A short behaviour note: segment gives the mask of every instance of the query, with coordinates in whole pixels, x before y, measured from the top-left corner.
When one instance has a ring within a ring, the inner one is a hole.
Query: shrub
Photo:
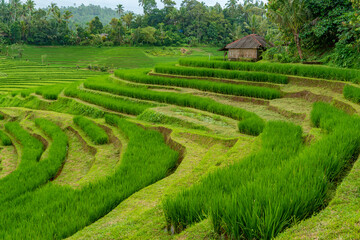
[[[105,144],[107,144],[109,141],[108,135],[107,134],[104,129],[103,129],[93,122],[85,117],[78,116],[73,118],[74,123],[78,126],[89,136],[93,143],[100,145]]]

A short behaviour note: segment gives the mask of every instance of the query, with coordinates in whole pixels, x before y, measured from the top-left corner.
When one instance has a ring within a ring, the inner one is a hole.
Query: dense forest
[[[24,3],[18,0],[12,0],[8,3],[2,0],[0,4],[0,44],[7,44],[22,43],[36,45],[80,45],[113,46],[127,45],[136,46],[197,46],[201,45],[222,46],[235,40],[252,33],[260,34],[273,43],[278,47],[269,50],[264,56],[269,60],[284,62],[296,62],[304,59],[311,60],[315,59],[345,67],[360,67],[359,59],[360,45],[360,9],[358,0],[273,0],[265,4],[260,1],[246,0],[242,2],[235,0],[229,0],[223,8],[220,4],[208,6],[203,2],[192,0],[184,0],[178,8],[173,0],[162,0],[164,7],[159,9],[155,0],[139,0],[139,4],[143,7],[143,14],[138,14],[128,11],[120,4],[113,10],[92,5],[75,7],[59,8],[56,4],[52,4],[45,9],[37,9],[33,0],[28,0]]]

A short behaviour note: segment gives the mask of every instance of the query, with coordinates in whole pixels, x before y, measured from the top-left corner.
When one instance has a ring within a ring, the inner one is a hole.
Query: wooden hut
[[[268,42],[262,37],[256,34],[252,34],[247,36],[233,42],[224,47],[225,48],[220,49],[220,51],[226,51],[225,55],[226,55],[228,51],[228,59],[232,61],[235,61],[243,59],[250,59],[256,61],[260,60],[261,55],[263,51],[264,51],[269,47],[274,47],[273,43]]]

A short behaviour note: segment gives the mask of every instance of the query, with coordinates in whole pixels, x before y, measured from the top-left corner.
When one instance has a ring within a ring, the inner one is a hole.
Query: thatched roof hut
[[[255,60],[259,60],[262,52],[266,50],[266,49],[270,47],[274,47],[274,44],[268,42],[262,37],[256,34],[252,34],[247,36],[233,42],[224,47],[225,48],[220,49],[220,51],[227,51],[229,52],[228,56],[229,60],[251,59]]]

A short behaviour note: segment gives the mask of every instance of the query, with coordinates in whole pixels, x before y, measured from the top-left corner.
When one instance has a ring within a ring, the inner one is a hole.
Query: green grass
[[[289,81],[287,76],[271,73],[256,72],[246,71],[237,71],[239,70],[234,71],[230,70],[214,69],[205,68],[193,67],[173,66],[172,64],[163,64],[155,66],[155,72],[160,73],[175,75],[194,76],[201,77],[205,77],[220,78],[242,80],[246,81],[259,82],[268,82],[282,84],[287,84]]]
[[[6,73],[6,77],[1,78],[0,85],[0,89],[4,89],[8,92],[15,91],[21,89],[35,88],[35,87],[47,85],[53,85],[56,83],[69,83],[77,81],[86,79],[92,76],[98,75],[103,73],[79,69],[79,70],[75,68],[59,66],[58,67],[52,66],[44,66],[36,62],[18,61],[6,59],[0,59],[0,72]]]
[[[101,118],[104,116],[105,112],[96,107],[92,106],[86,105],[73,99],[65,98],[60,98],[56,101],[50,102],[43,101],[38,98],[34,96],[30,96],[25,99],[21,99],[16,97],[14,98],[6,97],[0,98],[0,106],[5,107],[20,107],[39,110],[44,110],[70,114],[86,116],[94,118]]]
[[[120,166],[117,167],[112,175],[93,184],[89,184],[78,190],[74,190],[68,187],[63,187],[52,184],[49,184],[39,190],[26,194],[21,197],[5,203],[0,206],[1,213],[0,218],[0,237],[4,239],[12,239],[16,238],[27,239],[60,239],[68,237],[105,215],[133,193],[166,177],[170,170],[174,168],[177,162],[179,154],[166,145],[163,137],[159,132],[151,130],[146,130],[132,123],[114,116],[106,116],[107,123],[116,125],[129,140],[126,153],[124,153]]]
[[[200,221],[209,215],[215,232],[226,235],[231,238],[264,239],[271,239],[277,235],[286,228],[299,221],[310,216],[324,206],[329,195],[329,189],[358,153],[360,145],[359,128],[360,122],[358,118],[352,118],[339,110],[322,103],[316,103],[314,107],[311,118],[314,125],[328,131],[329,135],[296,154],[302,142],[300,129],[285,123],[269,123],[265,129],[262,136],[263,150],[249,158],[239,162],[230,167],[211,174],[198,184],[191,188],[175,196],[167,198],[164,202],[165,216],[169,225],[173,225],[178,231],[192,223]]]
[[[84,90],[78,90],[79,84],[73,84],[65,89],[64,94],[68,97],[77,98],[83,101],[98,105],[105,108],[110,110],[115,111],[122,113],[134,115],[138,115],[147,109],[156,106],[149,103],[138,102],[123,98],[112,96],[106,95],[99,93],[95,93]]]
[[[335,239],[360,239],[360,227],[358,223],[360,217],[359,206],[360,166],[360,162],[358,158],[355,164],[349,175],[345,177],[344,181],[338,186],[335,196],[329,204],[329,206],[318,214],[288,229],[283,233],[279,235],[276,239],[281,240],[285,240],[292,239],[296,240],[305,239],[322,239],[326,240]]]
[[[3,146],[8,146],[12,145],[12,141],[11,140],[4,132],[0,130],[0,141]]]
[[[254,121],[248,121],[241,125],[240,131],[245,134],[258,135],[262,132],[264,125],[264,121],[255,114],[239,108],[224,104],[219,103],[209,98],[198,97],[188,94],[177,94],[165,92],[158,92],[149,90],[145,88],[137,88],[114,83],[103,78],[96,78],[85,81],[84,87],[89,89],[107,92],[114,94],[138,99],[156,101],[162,103],[172,104],[184,107],[189,107],[229,117],[240,121],[248,119],[252,119]],[[66,89],[65,94],[68,93]]]
[[[51,100],[57,100],[59,95],[64,89],[66,86],[67,85],[58,84],[57,85],[47,86],[40,87],[36,89],[35,93],[42,96],[46,99]]]
[[[148,69],[137,69],[133,70],[116,70],[114,75],[122,79],[134,82],[148,84],[153,84],[170,86],[174,86],[188,88],[192,88],[204,91],[238,96],[242,96],[259,98],[270,99],[280,98],[282,94],[279,90],[263,87],[250,86],[208,81],[204,80],[188,79],[171,78],[154,76],[146,75],[151,71]]]
[[[5,124],[5,128],[7,132],[8,132],[18,140],[22,146],[21,162],[20,163],[18,167],[18,169],[36,164],[36,163],[40,158],[43,152],[44,148],[43,144],[37,139],[34,137],[30,135],[30,133],[23,129],[18,122],[10,122]]]
[[[190,58],[188,59],[180,59],[179,61],[182,66],[202,67],[224,69],[232,70],[264,72],[307,77],[315,78],[319,78],[332,80],[349,81],[356,83],[360,82],[360,71],[353,69],[346,69],[323,66],[306,65],[296,64],[267,63],[259,63],[237,62],[227,62],[220,60],[211,61],[204,59],[200,59]]]
[[[191,224],[198,222],[206,218],[212,206],[212,202],[223,194],[229,194],[242,185],[250,184],[256,176],[260,176],[263,171],[272,166],[277,167],[283,161],[297,153],[302,144],[301,137],[301,128],[292,124],[288,124],[279,122],[274,122],[268,124],[265,128],[262,136],[263,147],[261,151],[250,157],[244,160],[238,160],[235,164],[217,171],[204,178],[200,183],[186,190],[184,189],[180,194],[166,198],[163,206],[167,223],[174,226],[175,230],[179,232]]]
[[[343,96],[324,89],[293,84],[278,85],[279,89],[254,88],[237,84],[227,84],[203,78],[186,79],[147,76],[145,69],[130,70],[125,68],[152,67],[159,63],[194,60],[156,48],[146,53],[146,48],[38,47],[25,46],[24,61],[0,59],[0,107],[7,119],[1,123],[19,121],[24,130],[41,135],[50,143],[41,157],[27,163],[35,168],[20,166],[16,171],[16,158],[21,163],[23,148],[15,134],[0,130],[13,141],[14,147],[0,146],[0,172],[0,239],[60,239],[70,236],[74,239],[211,239],[226,238],[267,239],[279,235],[279,239],[324,238],[358,239],[358,190],[356,177],[358,163],[338,189],[337,194],[327,207],[336,187],[357,156],[360,143],[357,112],[351,117],[327,105],[317,103],[310,115],[312,101],[317,99],[277,98],[279,92],[299,92],[305,90],[343,102],[359,111],[358,105],[346,101],[344,97],[358,104],[360,98],[356,86],[345,87]],[[80,137],[69,131],[74,115],[98,119],[90,120],[92,128],[84,131],[93,137],[86,137],[80,130]],[[172,136],[166,136],[167,143],[173,144],[172,140],[186,147],[185,157],[179,166],[174,152],[166,146],[162,135],[149,129],[154,126]],[[109,145],[92,145],[89,140],[100,138],[104,131],[100,135],[94,128],[98,123],[116,132],[107,136]],[[125,81],[86,70],[89,65],[124,68],[114,72]],[[179,199],[178,205],[173,204],[172,215],[166,223],[162,201],[164,199]],[[207,56],[200,61],[208,63],[207,54],[219,55],[215,48],[192,49],[192,56]],[[51,122],[40,123],[38,117],[50,119],[59,132],[53,138],[42,128]],[[303,134],[298,126],[290,123],[268,122],[263,120],[285,119],[291,113],[304,115],[305,119],[290,116],[287,120],[303,127]],[[103,119],[105,112],[130,114],[127,120],[112,116]],[[352,77],[324,67],[330,70],[328,78]],[[323,70],[310,69],[298,74],[324,74]],[[171,225],[182,233],[173,235],[164,229]],[[288,65],[281,65],[283,72],[296,71]],[[57,140],[61,135],[60,131],[68,137],[68,142]],[[279,71],[280,67],[269,64],[269,71]],[[176,67],[201,70],[204,66]],[[254,135],[262,133],[258,138],[241,134],[237,131]],[[13,124],[13,131],[21,131],[21,126]],[[43,65],[40,58],[44,53],[48,55]],[[263,71],[251,66],[251,72]],[[302,220],[311,217],[315,212],[317,215],[296,225]],[[225,73],[238,69],[223,69]],[[60,123],[62,130],[53,123]],[[227,63],[219,60],[210,62]],[[218,70],[211,67],[207,71]],[[145,128],[137,126],[145,123]],[[64,155],[68,158],[61,162]]]
[[[34,62],[42,63],[42,56],[46,55],[44,63],[53,66],[59,66],[74,67],[78,66],[84,68],[90,65],[107,66],[114,69],[119,68],[133,68],[152,67],[161,62],[177,61],[181,56],[160,56],[158,57],[150,56],[145,53],[148,49],[147,47],[101,47],[103,48],[95,47],[80,46],[58,47],[55,46],[51,47],[44,47],[24,46],[23,59],[27,59]],[[216,54],[220,54],[216,48],[200,48],[192,51],[192,56],[206,56],[209,54],[213,55]],[[180,52],[180,48],[176,48],[176,51]],[[153,49],[161,49],[156,47]]]
[[[17,170],[13,172],[4,178],[0,180],[0,202],[2,203],[17,197],[22,194],[26,193],[26,191],[33,189],[38,186],[37,181],[38,179],[37,172],[32,171],[33,169],[37,169],[37,164],[40,158],[43,153],[44,147],[42,143],[37,139],[32,136],[26,131],[22,128],[18,122],[13,122],[5,124],[6,130],[17,139],[20,143],[22,147],[21,157],[21,161],[18,165]]]
[[[345,98],[353,102],[358,103],[360,102],[360,88],[346,84],[343,90],[343,94]]]
[[[149,109],[145,111],[144,112],[136,118],[139,120],[146,121],[151,123],[160,124],[164,124],[176,126],[190,129],[207,130],[208,130],[208,128],[204,126],[200,125],[174,117],[168,116],[160,112],[155,111],[151,109]]]
[[[93,143],[99,145],[106,144],[109,142],[109,138],[105,130],[100,127],[92,121],[84,117],[78,116],[73,118],[74,123],[78,126],[89,136]]]

